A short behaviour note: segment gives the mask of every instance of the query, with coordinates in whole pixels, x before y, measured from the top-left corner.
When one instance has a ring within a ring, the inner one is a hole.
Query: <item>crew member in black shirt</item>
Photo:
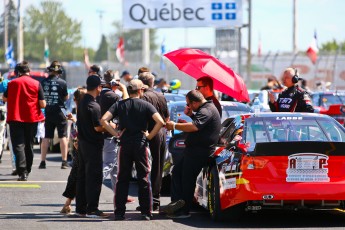
[[[216,107],[220,115],[221,118],[222,116],[222,108],[218,100],[214,95],[213,90],[213,80],[209,76],[205,76],[198,79],[197,82],[196,90],[198,90],[204,97],[207,101],[212,101]]]
[[[283,74],[283,84],[287,87],[284,91],[279,94],[277,101],[275,99],[274,95],[268,90],[269,100],[269,105],[272,112],[309,112],[313,113],[314,111],[309,94],[298,86],[299,77],[296,69],[290,68],[286,68]]]
[[[166,128],[162,128],[153,139],[149,141],[149,147],[151,152],[152,160],[151,181],[152,185],[153,205],[153,210],[155,211],[159,209],[160,203],[160,193],[162,181],[163,169],[166,151]],[[150,88],[146,89],[142,99],[148,102],[154,106],[165,122],[169,120],[169,114],[166,100],[163,94],[156,92],[153,88],[155,78],[152,73],[148,72],[144,72],[139,75],[139,79]],[[149,123],[148,131],[150,132],[153,128],[155,124],[152,119]],[[140,206],[136,208],[139,212]]]
[[[107,132],[105,132],[104,135],[103,158],[103,181],[109,174],[110,176],[111,182],[113,190],[114,191],[116,181],[117,167],[116,168],[117,162],[117,139]],[[104,115],[112,105],[120,100],[120,96],[115,93],[115,90],[119,87],[121,83],[116,79],[115,74],[112,70],[107,70],[104,74],[104,80],[105,84],[100,94],[99,101],[100,106],[101,110],[101,115]],[[117,125],[112,121],[110,123],[114,129]],[[128,96],[127,92],[125,87],[121,88],[121,89],[126,91],[124,94]]]
[[[54,131],[56,127],[60,143],[60,147],[62,159],[61,169],[68,169],[67,158],[68,151],[67,128],[67,118],[63,111],[65,108],[64,102],[69,98],[68,94],[66,81],[59,77],[63,72],[61,64],[57,61],[53,61],[49,67],[47,67],[49,74],[48,78],[42,81],[42,85],[44,92],[44,96],[47,104],[45,110],[45,138],[43,138],[41,146],[41,162],[38,169],[46,169],[46,155],[48,150],[49,144],[49,139],[54,139]]]
[[[76,205],[76,211],[77,215],[86,216],[91,218],[102,217],[108,216],[98,209],[99,201],[99,197],[101,192],[102,182],[102,159],[103,137],[102,133],[104,130],[100,123],[101,111],[99,104],[95,100],[102,90],[101,81],[100,77],[97,75],[92,75],[88,77],[86,82],[87,86],[87,92],[78,105],[77,112],[78,143],[79,157],[79,164],[77,184]]]
[[[193,122],[183,123],[175,123],[172,121],[167,122],[166,127],[167,129],[172,130],[176,129],[188,133],[185,143],[186,146],[183,153],[183,158],[174,167],[172,173],[172,184],[171,199],[172,203],[160,207],[160,211],[168,213],[168,217],[175,218],[185,218],[190,217],[189,211],[193,200],[196,181],[198,175],[203,167],[207,165],[208,158],[214,151],[219,138],[219,134],[221,127],[221,121],[218,110],[211,101],[207,101],[200,92],[196,90],[191,90],[186,96],[187,105],[184,112],[186,115],[191,116],[192,111],[196,113],[192,118]]]
[[[139,203],[141,208],[142,220],[148,220],[152,219],[152,201],[151,186],[149,176],[151,166],[149,160],[148,142],[156,135],[165,123],[155,108],[149,103],[141,99],[145,88],[147,88],[140,80],[135,79],[130,81],[127,88],[130,98],[114,104],[104,115],[101,120],[102,124],[108,132],[115,136],[119,136],[120,140],[120,149],[118,153],[118,173],[115,196],[115,220],[124,220],[129,184],[133,163],[134,161],[136,167],[139,190]],[[116,131],[110,126],[109,121],[114,117],[119,117],[119,128],[120,132]],[[156,122],[151,132],[147,131],[151,118]]]

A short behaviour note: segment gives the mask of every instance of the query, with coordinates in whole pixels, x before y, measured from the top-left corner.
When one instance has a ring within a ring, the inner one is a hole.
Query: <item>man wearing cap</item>
[[[133,78],[130,73],[126,70],[124,70],[121,75],[120,78],[122,78],[124,81],[124,83],[127,87],[129,83]]]
[[[107,70],[104,74],[104,78],[105,84],[100,94],[100,99],[99,101],[101,109],[101,115],[104,115],[112,105],[120,100],[120,96],[115,93],[115,90],[119,88],[123,93],[124,99],[128,98],[127,90],[124,85],[119,82],[120,80],[112,70]],[[116,164],[117,166],[117,139],[110,134],[106,132],[104,135],[103,158],[103,181],[109,174],[111,179],[113,191],[114,191],[116,181],[117,169]],[[115,129],[116,125],[115,119],[110,121],[110,125]]]
[[[95,100],[102,90],[101,81],[100,77],[97,75],[92,75],[88,77],[86,82],[87,86],[87,92],[78,105],[77,112],[78,143],[79,149],[79,164],[77,184],[76,203],[76,211],[77,215],[93,218],[100,217],[104,217],[108,216],[98,209],[99,202],[99,198],[101,191],[103,174],[102,176],[102,159],[103,137],[102,132],[106,131],[100,125],[101,111],[100,105]]]
[[[164,164],[166,149],[166,130],[162,127],[159,132],[149,141],[149,147],[151,152],[152,160],[151,180],[152,184],[153,206],[154,211],[158,210],[160,205],[160,193],[162,181],[163,168]],[[158,112],[166,123],[169,119],[169,114],[166,100],[163,94],[157,92],[153,89],[154,81],[154,77],[152,73],[148,72],[144,72],[139,75],[139,80],[149,87],[146,89],[142,99],[148,102],[154,106]],[[155,123],[151,120],[149,123],[148,129],[149,133],[154,127]],[[140,206],[136,208],[140,211]]]
[[[37,131],[38,122],[44,121],[44,116],[40,108],[46,107],[46,102],[44,99],[43,90],[41,84],[37,81],[30,77],[30,69],[27,62],[23,60],[17,67],[19,77],[9,82],[8,87],[3,96],[4,102],[7,102],[7,122],[10,128],[10,133],[13,149],[16,159],[16,166],[19,177],[17,181],[27,181],[28,175],[31,171],[34,156],[33,149],[33,141]]]
[[[115,103],[102,117],[101,122],[105,129],[114,136],[119,136],[120,140],[120,148],[118,154],[118,175],[114,200],[115,204],[115,220],[125,220],[126,203],[133,162],[135,162],[139,189],[139,203],[141,208],[142,220],[148,220],[152,219],[152,201],[151,186],[149,176],[151,167],[149,160],[148,142],[157,134],[165,123],[155,108],[149,103],[139,98],[143,96],[145,86],[140,80],[136,79],[129,82],[127,89],[129,94],[129,98]],[[116,131],[108,122],[114,117],[119,117],[119,126]],[[152,119],[156,122],[151,132],[146,131],[149,123]]]
[[[62,73],[62,69],[61,64],[57,61],[53,61],[47,69],[49,74],[48,78],[44,79],[41,83],[44,91],[44,94],[47,105],[45,109],[45,114],[46,118],[44,126],[45,126],[45,136],[42,141],[41,148],[41,162],[38,169],[46,169],[46,156],[49,146],[49,140],[54,138],[54,133],[56,127],[57,130],[60,143],[60,148],[62,159],[61,169],[68,169],[67,157],[68,151],[67,128],[67,120],[66,116],[63,111],[65,111],[65,107],[64,102],[68,99],[69,95],[68,94],[66,81],[59,77]]]

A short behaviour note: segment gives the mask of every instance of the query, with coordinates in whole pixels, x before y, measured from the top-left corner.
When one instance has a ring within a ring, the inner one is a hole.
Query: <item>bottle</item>
[[[254,113],[260,113],[261,108],[260,101],[258,97],[255,97],[253,104]]]

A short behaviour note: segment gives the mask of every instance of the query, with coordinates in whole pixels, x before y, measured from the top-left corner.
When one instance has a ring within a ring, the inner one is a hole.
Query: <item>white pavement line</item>
[[[29,183],[67,183],[67,181],[25,181],[27,182],[21,181],[1,181],[0,179],[0,184],[7,183],[19,183],[23,184],[24,182],[24,184]]]
[[[8,213],[4,212],[0,212],[0,215],[52,215],[56,216],[57,215],[61,216],[65,216],[65,215],[58,212],[6,212]]]

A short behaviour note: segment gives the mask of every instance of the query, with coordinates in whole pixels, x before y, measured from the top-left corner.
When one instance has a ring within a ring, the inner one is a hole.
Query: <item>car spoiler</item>
[[[333,104],[335,105],[330,105],[328,110],[322,109],[320,109],[320,114],[333,115],[345,115],[345,105],[339,104]]]
[[[345,142],[327,142],[302,141],[298,142],[277,142],[261,143],[257,143],[253,152],[247,152],[252,156],[287,156],[298,153],[317,153],[334,156],[345,156]]]

